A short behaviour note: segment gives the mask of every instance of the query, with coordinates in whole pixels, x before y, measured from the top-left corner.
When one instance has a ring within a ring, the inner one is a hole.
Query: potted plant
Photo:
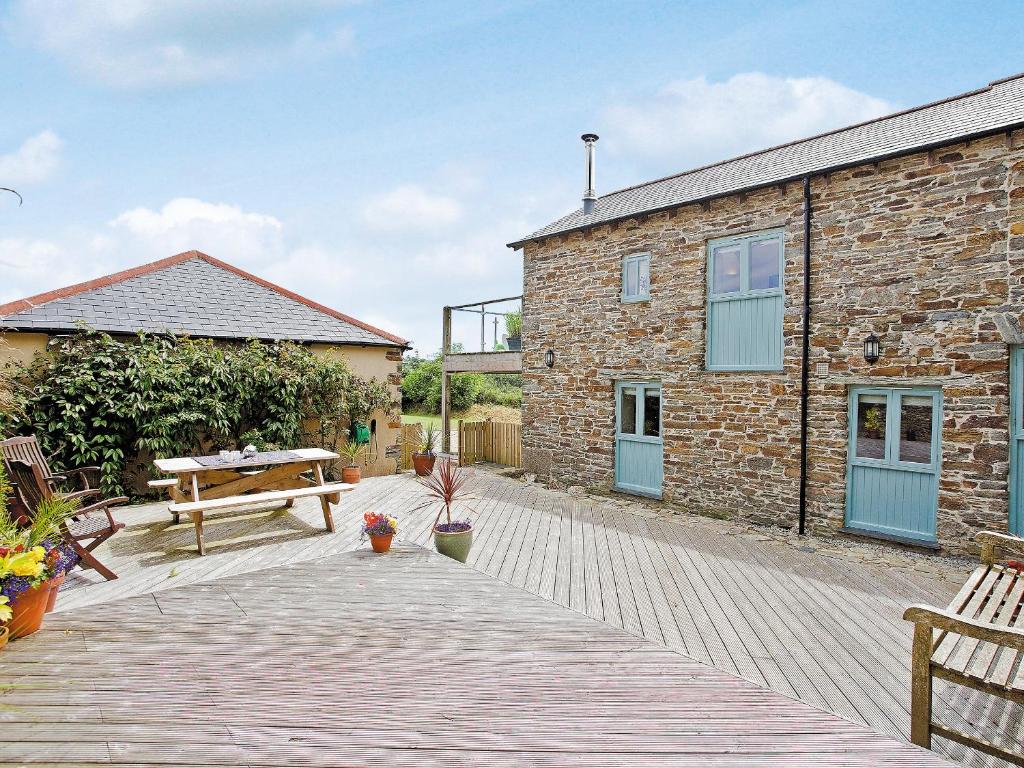
[[[373,551],[377,553],[385,553],[389,551],[393,537],[397,532],[397,519],[380,513],[373,513],[369,512],[364,514],[363,534],[369,537]]]
[[[48,556],[52,562],[53,575],[50,580],[50,590],[45,610],[46,614],[54,610],[59,590],[65,580],[66,576],[78,561],[78,557],[74,550],[64,541],[60,540],[48,550]]]
[[[361,478],[361,471],[359,466],[359,462],[364,452],[364,445],[353,440],[349,440],[345,445],[341,447],[341,453],[348,459],[349,463],[342,468],[342,481],[351,484],[355,484],[359,482]]]
[[[522,315],[522,311],[513,311],[505,314],[506,338],[506,346],[509,351],[521,351],[521,337]]]
[[[866,409],[865,413],[864,426],[867,437],[871,439],[880,439],[883,435],[885,424],[882,414],[882,410],[876,406]]]
[[[412,455],[412,459],[415,471],[418,476],[429,476],[433,471],[436,459],[434,451],[439,431],[433,422],[429,421],[421,427],[419,439],[415,450]]]
[[[432,528],[436,550],[441,554],[463,563],[467,561],[472,543],[472,523],[468,520],[454,520],[452,516],[452,507],[458,502],[472,498],[464,491],[467,480],[464,470],[449,459],[442,459],[436,472],[420,480],[431,498],[415,510],[422,509],[440,501],[440,507]],[[441,522],[441,514],[445,514],[445,521]]]
[[[60,579],[76,564],[77,556],[64,541],[61,532],[61,525],[76,509],[77,503],[61,497],[53,496],[42,500],[35,509],[27,526],[21,524],[22,515],[17,515],[8,508],[9,485],[0,465],[0,594],[4,599],[3,606],[11,612],[6,627],[8,638],[12,640],[31,634],[39,629],[51,598],[56,599],[55,578]]]
[[[13,613],[9,605],[9,598],[5,595],[0,595],[0,651],[7,644],[9,636],[9,630],[7,623],[12,617]]]

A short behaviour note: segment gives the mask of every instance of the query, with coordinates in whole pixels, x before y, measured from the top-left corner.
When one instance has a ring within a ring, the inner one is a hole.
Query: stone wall
[[[559,482],[609,489],[614,477],[614,382],[619,379],[649,379],[663,382],[664,498],[693,511],[793,526],[798,512],[803,220],[801,185],[791,183],[528,244],[524,249],[524,465]],[[1002,135],[812,179],[812,327],[808,519],[814,527],[841,527],[845,509],[848,390],[855,384],[942,386],[944,401],[938,537],[954,549],[982,526],[1005,531],[1007,518],[1008,343],[1019,343],[1024,282],[1024,133]],[[784,365],[782,373],[705,371],[706,243],[711,239],[772,228],[785,229]],[[620,303],[621,257],[635,252],[651,252],[651,302]],[[872,330],[882,339],[882,358],[871,367],[862,358],[862,339]],[[544,350],[555,349],[556,365],[550,370],[543,365]]]

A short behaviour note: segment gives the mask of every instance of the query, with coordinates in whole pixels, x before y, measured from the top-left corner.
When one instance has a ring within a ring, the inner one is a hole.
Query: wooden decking
[[[0,762],[4,765],[99,766],[496,766],[871,766],[940,766],[937,756],[762,688],[417,547],[406,545],[386,556],[352,552],[62,612],[50,618],[43,632],[16,644],[0,657]]]
[[[475,471],[476,542],[468,565],[490,576],[723,670],[896,738],[908,738],[910,626],[901,620],[902,609],[914,601],[946,605],[956,586],[889,568],[865,565],[750,536],[724,536],[722,524],[698,518],[670,520],[643,514],[643,508],[587,497],[579,498]],[[372,509],[397,514],[402,521],[401,540],[429,545],[430,512],[409,513],[423,493],[411,476],[367,479],[343,499],[334,536],[317,529],[318,507],[301,503],[291,510],[260,510],[223,516],[208,523],[209,555],[195,558],[188,525],[173,527],[163,507],[138,508],[127,513],[128,530],[110,542],[103,558],[123,575],[116,583],[90,585],[81,578],[60,596],[60,611],[125,596],[297,562],[349,550],[358,545],[357,524],[363,512]],[[935,716],[958,727],[1010,745],[1024,736],[1024,709],[939,684]],[[970,765],[993,766],[1000,763],[938,738],[936,751]]]

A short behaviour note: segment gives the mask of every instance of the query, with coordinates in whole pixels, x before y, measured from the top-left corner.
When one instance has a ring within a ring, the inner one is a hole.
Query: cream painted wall
[[[25,363],[30,362],[35,353],[45,349],[49,336],[41,333],[25,333],[10,332],[0,334],[0,366],[9,363]]]
[[[399,404],[401,400],[400,389],[401,357],[398,348],[341,346],[314,344],[310,347],[314,353],[337,359],[344,359],[352,372],[363,378],[387,382],[392,395]],[[387,449],[398,445],[401,433],[400,417],[392,420],[381,411],[372,416],[377,422],[376,441],[371,440],[371,448],[374,454],[374,461],[368,461],[362,472],[368,476],[392,474],[397,470],[397,458],[386,458]]]
[[[375,347],[339,346],[323,344],[313,344],[310,348],[314,353],[346,361],[353,373],[368,379],[372,378],[389,384],[389,388],[396,400],[400,402],[400,384],[401,359],[400,350],[392,347]],[[397,458],[387,458],[387,449],[396,446],[401,434],[400,419],[391,420],[382,412],[373,415],[377,422],[376,441],[371,441],[374,457],[363,469],[364,475],[373,476],[395,473],[397,466]],[[47,334],[35,333],[9,332],[2,335],[0,346],[0,366],[9,363],[24,363],[30,361],[35,353],[45,349],[48,338]]]

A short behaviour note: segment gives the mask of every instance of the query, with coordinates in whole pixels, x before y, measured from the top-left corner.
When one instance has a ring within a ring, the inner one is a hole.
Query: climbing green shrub
[[[130,339],[116,339],[101,333],[83,333],[56,339],[27,366],[14,370],[16,405],[0,416],[2,434],[35,434],[57,468],[92,465],[101,466],[103,491],[113,494],[131,493],[134,477],[148,473],[151,458],[197,454],[222,449],[237,449],[258,439],[262,445],[288,448],[311,445],[333,450],[346,435],[349,424],[379,410],[391,413],[397,407],[385,383],[354,376],[343,361],[316,355],[304,347],[288,342],[231,344],[177,337],[140,336]]]

